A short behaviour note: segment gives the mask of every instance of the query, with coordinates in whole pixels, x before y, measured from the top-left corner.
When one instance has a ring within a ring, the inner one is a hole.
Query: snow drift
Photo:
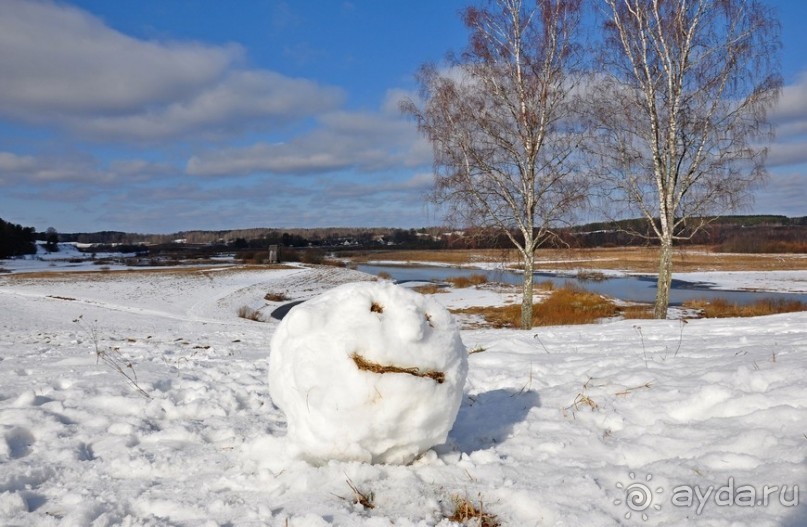
[[[375,463],[408,463],[430,447],[444,442],[457,416],[467,372],[467,353],[450,313],[433,299],[389,283],[365,282],[342,285],[293,308],[280,324],[272,339],[269,363],[269,390],[273,401],[287,415],[289,447],[311,462],[318,463],[334,460],[352,460]]]

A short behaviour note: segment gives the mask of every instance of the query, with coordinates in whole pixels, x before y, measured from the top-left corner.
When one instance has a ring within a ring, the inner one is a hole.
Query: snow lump
[[[433,446],[444,442],[457,416],[467,372],[467,353],[450,313],[431,298],[387,282],[361,282],[342,285],[293,308],[281,322],[272,339],[269,363],[269,389],[273,402],[286,414],[288,425],[288,446],[310,462],[319,463],[335,460],[406,464]]]

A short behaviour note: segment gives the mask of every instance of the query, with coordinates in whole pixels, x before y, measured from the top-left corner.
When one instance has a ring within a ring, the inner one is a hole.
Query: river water
[[[549,281],[559,287],[567,283],[610,297],[632,302],[650,303],[654,302],[656,291],[656,277],[652,275],[637,275],[609,278],[602,280],[582,280],[572,275],[540,272],[535,272],[535,282]],[[522,274],[512,271],[486,270],[448,267],[379,265],[361,264],[356,268],[360,271],[375,275],[384,272],[390,275],[395,281],[443,281],[450,277],[466,276],[484,274],[490,282],[500,282],[517,285],[522,284]],[[670,305],[680,305],[686,301],[702,299],[709,300],[720,298],[732,303],[743,305],[763,299],[797,300],[807,303],[807,294],[797,293],[781,293],[757,291],[736,291],[711,289],[714,284],[673,280],[670,301]]]

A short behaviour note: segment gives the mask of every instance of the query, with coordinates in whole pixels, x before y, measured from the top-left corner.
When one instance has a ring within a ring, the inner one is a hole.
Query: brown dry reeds
[[[620,307],[620,311],[625,319],[653,319],[654,317],[653,306],[649,304],[639,304]]]
[[[456,288],[467,288],[473,286],[478,286],[487,283],[487,277],[482,274],[474,274],[467,276],[448,277],[444,280]]]
[[[623,271],[655,273],[658,268],[658,247],[617,247],[613,248],[587,248],[541,249],[536,252],[536,269],[558,270],[591,269],[596,270],[611,269]],[[716,252],[712,246],[688,246],[676,249],[674,256],[674,266],[677,271],[737,271],[760,270],[802,270],[807,268],[807,261],[803,254],[732,254]],[[486,249],[480,250],[453,250],[393,251],[356,256],[353,261],[384,260],[403,262],[437,262],[455,265],[474,263],[483,261],[498,262],[507,262],[517,267],[521,260],[516,251]],[[787,247],[789,253],[801,247]],[[782,247],[772,247],[771,250],[782,251]]]
[[[447,293],[446,289],[436,284],[428,284],[422,286],[414,287],[413,290],[419,293],[424,294],[434,294]]]
[[[684,307],[697,310],[706,318],[752,317],[794,312],[807,311],[807,304],[797,300],[771,299],[762,299],[750,304],[743,305],[732,303],[725,299],[718,298],[713,300],[696,300],[685,302]]]
[[[610,300],[600,295],[567,285],[552,292],[544,301],[533,305],[533,326],[541,326],[583,324],[591,323],[601,319],[616,316],[619,312],[615,304]],[[520,327],[520,317],[521,307],[518,303],[513,305],[489,307],[473,307],[455,310],[455,313],[481,315],[492,327]]]

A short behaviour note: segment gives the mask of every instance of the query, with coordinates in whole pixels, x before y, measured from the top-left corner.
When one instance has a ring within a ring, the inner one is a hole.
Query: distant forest
[[[512,245],[503,234],[480,230],[453,230],[443,227],[412,229],[382,228],[356,228],[278,229],[264,228],[212,231],[184,231],[171,234],[145,234],[105,231],[90,233],[57,233],[52,229],[38,234],[35,229],[0,220],[0,258],[36,253],[35,240],[69,242],[92,244],[88,251],[111,251],[155,254],[166,251],[205,247],[205,252],[228,251],[243,253],[265,250],[271,245],[294,249],[321,249],[333,252],[339,251],[385,249],[421,249],[430,250],[460,248],[508,248]],[[680,240],[679,245],[709,245],[717,251],[749,253],[807,253],[807,217],[792,218],[774,215],[749,215],[745,216],[724,216],[716,219],[690,239]],[[616,247],[653,245],[649,224],[640,218],[615,222],[602,222],[558,229],[543,247]]]
[[[27,254],[31,254],[36,252],[35,242],[36,238],[36,233],[34,227],[24,227],[20,225],[7,222],[0,218],[0,258],[7,258]]]

